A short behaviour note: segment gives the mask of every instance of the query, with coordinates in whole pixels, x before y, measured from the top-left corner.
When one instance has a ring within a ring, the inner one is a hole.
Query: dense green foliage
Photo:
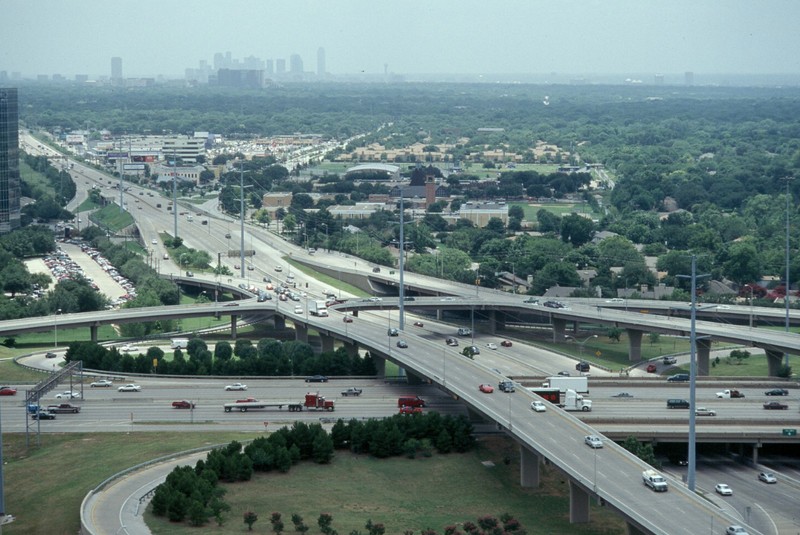
[[[191,338],[185,353],[179,349],[174,350],[172,359],[166,359],[163,350],[155,346],[149,348],[146,352],[135,355],[120,352],[116,347],[105,347],[92,342],[75,342],[70,345],[65,355],[67,361],[82,360],[84,368],[125,373],[156,373],[170,375],[286,376],[319,374],[338,376],[358,375],[363,376],[375,375],[375,365],[371,356],[362,357],[349,355],[345,347],[315,355],[310,345],[295,341],[284,342],[269,338],[261,339],[255,347],[249,340],[237,340],[234,348],[227,341],[217,342],[213,354],[201,338]],[[154,359],[158,365],[153,368]]]

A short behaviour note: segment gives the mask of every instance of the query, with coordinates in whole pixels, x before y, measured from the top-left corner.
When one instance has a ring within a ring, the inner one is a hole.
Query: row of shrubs
[[[221,526],[230,507],[223,499],[225,490],[217,485],[220,481],[229,483],[251,480],[254,471],[265,472],[275,470],[286,473],[294,465],[306,459],[323,465],[332,461],[335,449],[348,449],[356,453],[369,454],[379,458],[402,455],[412,458],[419,452],[429,456],[433,447],[441,454],[467,451],[473,447],[472,426],[464,416],[452,416],[429,412],[363,421],[338,419],[329,435],[318,423],[295,422],[291,428],[282,428],[266,437],[259,437],[243,448],[236,440],[224,447],[213,450],[193,468],[186,466],[175,468],[161,485],[156,488],[152,502],[153,515],[165,517],[174,522],[188,521],[191,525],[202,526],[213,517]]]

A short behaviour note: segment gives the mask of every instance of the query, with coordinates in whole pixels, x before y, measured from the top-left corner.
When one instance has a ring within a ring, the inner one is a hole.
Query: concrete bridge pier
[[[385,378],[385,374],[386,370],[385,367],[386,363],[386,359],[372,352],[370,353],[373,358],[376,371],[376,376],[381,378]]]
[[[587,523],[590,521],[589,514],[590,509],[589,508],[590,502],[589,497],[589,493],[572,480],[570,479],[569,485],[570,491],[570,500],[569,511],[570,523]]]
[[[566,334],[566,320],[561,319],[553,317],[551,319],[553,327],[553,343],[560,343],[564,341]]]
[[[627,535],[647,535],[647,532],[643,531],[638,527],[633,525],[629,523],[626,523],[627,529]]]
[[[92,342],[97,343],[98,339],[98,327],[97,325],[94,325],[90,326],[90,338]]]
[[[321,349],[322,353],[334,351],[334,338],[329,335],[324,335],[320,334],[321,344]]]
[[[710,370],[710,358],[711,340],[708,338],[699,338],[696,340],[697,376],[709,376]]]
[[[275,330],[282,330],[286,328],[286,324],[284,316],[278,315],[280,314],[275,314],[274,316],[273,314],[274,326]]]
[[[231,336],[232,340],[236,340],[237,334],[237,326],[238,316],[236,315],[231,315],[230,321],[231,323]]]
[[[626,329],[629,340],[629,362],[639,362],[642,360],[641,351],[642,331],[635,329]]]
[[[493,335],[496,334],[497,328],[496,321],[497,311],[491,309],[488,313],[488,333]]]
[[[301,342],[308,343],[308,329],[306,325],[305,325],[298,322],[294,324],[296,336],[295,334],[295,340]]]
[[[343,346],[347,352],[348,355],[352,357],[358,356],[358,353],[359,347],[357,343],[345,342]]]
[[[751,461],[755,467],[758,463],[758,452],[761,445],[760,443],[757,443],[752,445],[752,456]]]
[[[520,443],[520,485],[523,487],[538,487],[540,484],[540,456]]]
[[[783,364],[783,353],[770,349],[766,349],[766,355],[768,367],[768,376],[773,377],[777,376],[780,369]]]

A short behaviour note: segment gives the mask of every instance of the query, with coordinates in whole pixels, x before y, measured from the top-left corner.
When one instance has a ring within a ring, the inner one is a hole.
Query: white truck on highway
[[[584,376],[577,377],[557,376],[547,377],[547,382],[543,383],[542,387],[547,388],[558,388],[563,393],[570,389],[574,390],[576,392],[585,394],[589,394],[588,377]]]
[[[642,479],[644,484],[657,492],[666,492],[668,489],[668,485],[666,479],[658,472],[655,470],[649,469],[642,472]]]
[[[592,401],[587,399],[572,389],[567,389],[564,395],[563,402],[557,405],[567,411],[577,411],[588,412],[592,410]]]
[[[189,342],[188,338],[174,338],[176,339],[171,339],[171,348],[174,349],[186,349],[188,346],[188,342]]]
[[[325,317],[329,316],[326,303],[324,300],[315,300],[310,303],[309,313],[316,316]]]

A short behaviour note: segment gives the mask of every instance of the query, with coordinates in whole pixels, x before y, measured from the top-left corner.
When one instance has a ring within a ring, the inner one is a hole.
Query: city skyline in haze
[[[669,84],[671,76],[694,71],[700,80],[707,74],[757,75],[800,75],[800,59],[790,51],[800,49],[800,37],[794,27],[800,13],[800,2],[789,0],[744,1],[676,0],[667,3],[644,0],[503,0],[492,2],[472,0],[437,0],[401,3],[350,0],[334,3],[312,0],[233,0],[225,3],[207,0],[158,2],[151,0],[104,2],[89,0],[79,2],[6,0],[0,8],[0,70],[30,78],[45,75],[111,77],[111,57],[123,58],[123,77],[183,77],[187,68],[197,68],[204,61],[211,65],[215,54],[230,52],[234,58],[288,59],[294,54],[304,59],[307,73],[316,71],[318,49],[324,47],[326,70],[333,75],[423,74],[489,76],[496,74],[589,75],[608,72],[625,77],[665,75]]]

